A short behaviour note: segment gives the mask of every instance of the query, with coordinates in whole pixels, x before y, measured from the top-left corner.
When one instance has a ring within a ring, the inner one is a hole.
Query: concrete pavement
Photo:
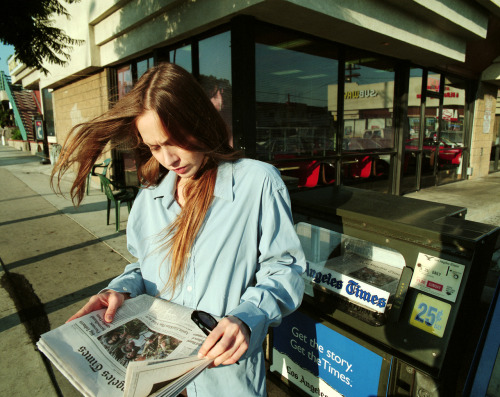
[[[0,373],[0,395],[19,396],[28,394],[36,396],[77,396],[81,395],[55,370],[56,382],[52,382],[51,376],[41,355],[35,350],[34,343],[40,334],[60,325],[87,301],[88,297],[106,285],[108,280],[119,274],[132,257],[126,253],[125,242],[126,209],[122,211],[121,232],[115,233],[114,217],[110,226],[106,226],[106,202],[104,194],[98,189],[93,189],[79,208],[75,209],[69,200],[54,194],[49,185],[50,165],[41,165],[39,158],[0,145],[0,257],[2,261],[1,288],[0,350],[3,364]],[[69,191],[69,183],[63,181],[63,191]]]
[[[496,172],[485,177],[438,186],[428,188],[405,195],[407,197],[425,200],[440,203],[459,206],[467,208],[466,219],[473,221],[487,224],[500,226],[500,172]]]
[[[106,200],[98,185],[94,186],[79,208],[75,209],[68,198],[57,196],[49,186],[50,165],[42,165],[39,158],[6,146],[0,146],[0,257],[1,261],[0,318],[0,354],[2,365],[0,373],[0,395],[19,396],[28,394],[35,396],[76,396],[80,395],[57,371],[53,371],[33,345],[40,334],[61,324],[87,301],[90,296],[107,284],[108,280],[121,273],[124,266],[135,259],[126,250],[125,228],[128,215],[125,205],[121,212],[120,232],[115,232],[114,216],[112,212],[110,225],[106,226]],[[467,219],[500,226],[500,172],[481,179],[461,182],[410,194],[410,197],[468,207]],[[271,386],[269,395],[274,397],[286,394]],[[68,179],[62,182],[63,192],[68,192],[70,185]]]

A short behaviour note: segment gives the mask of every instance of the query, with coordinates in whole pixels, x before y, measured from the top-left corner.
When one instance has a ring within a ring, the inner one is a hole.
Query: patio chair
[[[97,163],[93,165],[91,171],[88,175],[87,178],[87,183],[86,192],[88,196],[89,192],[91,177],[94,176],[102,175],[106,177],[108,168],[112,159],[108,159],[110,158],[106,159],[101,163]],[[103,190],[103,186],[101,181],[101,193]],[[103,169],[98,172],[97,174],[98,169]]]
[[[111,206],[111,202],[113,202],[115,207],[116,229],[117,233],[119,231],[120,221],[120,208],[122,203],[127,203],[128,211],[130,213],[131,208],[136,196],[138,192],[138,188],[134,186],[120,186],[114,183],[104,176],[99,174],[98,175],[105,194],[106,194],[107,198],[107,225],[109,225],[110,212]],[[112,187],[117,190],[113,191]]]

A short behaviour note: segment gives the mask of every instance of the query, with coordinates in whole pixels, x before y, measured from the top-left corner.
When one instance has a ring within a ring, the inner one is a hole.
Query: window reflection
[[[392,118],[394,97],[394,72],[377,59],[369,57],[358,58],[346,62],[345,71],[344,114],[344,130],[343,149],[348,151],[386,149],[394,147],[394,139]]]
[[[174,49],[169,52],[169,56],[170,62],[174,63],[182,67],[191,73],[192,71],[191,45],[187,45],[182,47]]]
[[[427,80],[427,91],[437,93],[441,92],[440,91],[440,75],[438,74],[429,74]]]
[[[118,98],[121,99],[125,95],[131,90],[133,86],[133,82],[132,67],[131,65],[127,65],[117,70],[118,86]]]
[[[343,183],[387,192],[389,188],[388,184],[391,164],[391,156],[390,151],[394,150],[393,112],[394,104],[394,81],[395,75],[392,64],[385,60],[354,50],[349,50],[347,56],[345,66],[344,107],[344,122],[342,142],[342,167]]]
[[[44,113],[44,119],[48,138],[49,137],[55,137],[54,118],[53,108],[52,93],[48,88],[43,88],[41,92],[42,93],[42,97]]]
[[[436,143],[439,147],[437,158],[438,162],[438,184],[450,182],[462,178],[463,171],[462,167],[464,144],[464,126],[465,104],[465,81],[446,76],[445,80],[443,98],[443,108],[440,123],[440,133]]]
[[[334,183],[335,175],[331,162],[321,160],[336,153],[335,141],[336,105],[329,100],[329,86],[337,85],[338,65],[336,58],[336,49],[328,48],[308,39],[285,32],[265,28],[257,34],[256,53],[256,112],[257,158],[271,162],[279,168],[284,178],[290,185],[312,187],[320,183]]]
[[[410,73],[408,104],[408,131],[405,141],[405,154],[403,166],[403,181],[402,192],[409,192],[421,188],[449,182],[462,178],[462,170],[463,152],[466,148],[464,144],[465,90],[465,81],[447,76],[442,80],[441,74],[429,72],[426,82],[422,88],[423,71],[419,69],[412,69]],[[425,97],[425,116],[422,123],[420,114],[421,99]],[[440,97],[442,97],[442,113],[440,113]],[[420,182],[418,187],[416,177],[420,175]],[[445,82],[441,88],[441,81]]]
[[[199,41],[199,60],[200,82],[209,97],[214,105],[219,111],[228,126],[230,135],[230,142],[232,146],[232,96],[230,32],[224,32],[224,33]]]
[[[441,137],[459,146],[463,146],[464,140],[464,125],[465,103],[465,89],[462,81],[453,81],[448,78],[445,81],[443,105],[442,126]]]
[[[155,58],[151,57],[137,62],[137,79],[138,79],[150,68],[154,66],[154,59]]]
[[[410,70],[410,76],[408,98],[408,108],[407,119],[408,125],[405,131],[405,153],[402,166],[402,170],[403,178],[401,188],[402,193],[412,192],[418,190],[417,181],[418,169],[420,152],[419,143],[419,137],[421,129],[421,122],[420,111],[421,113],[422,82],[423,70],[419,68],[414,68]]]
[[[134,154],[130,147],[126,145],[120,145],[114,150],[113,169],[120,179],[119,182],[128,185],[140,185],[137,176],[137,171]],[[141,76],[150,68],[154,65],[154,57],[151,56],[144,59],[141,59],[125,66],[118,68],[117,73],[118,97],[119,99],[131,91],[134,85]]]
[[[492,144],[490,156],[490,165],[489,172],[495,172],[499,170],[500,146],[500,115],[495,116],[494,127],[492,137]]]

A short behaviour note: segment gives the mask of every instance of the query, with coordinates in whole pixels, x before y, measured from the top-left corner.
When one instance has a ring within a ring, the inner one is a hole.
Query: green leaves
[[[4,8],[7,13],[0,24],[0,41],[15,46],[17,59],[29,67],[35,68],[47,74],[48,70],[43,66],[44,62],[52,64],[64,65],[68,62],[73,46],[82,44],[83,40],[72,39],[62,30],[54,26],[54,19],[55,15],[70,17],[65,7],[57,0],[25,0],[11,2]],[[62,0],[66,3],[71,4],[81,0]]]

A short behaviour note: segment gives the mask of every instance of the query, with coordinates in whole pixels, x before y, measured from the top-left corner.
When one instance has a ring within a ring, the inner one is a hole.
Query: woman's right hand
[[[96,295],[92,296],[85,306],[76,313],[65,322],[67,323],[75,319],[94,311],[101,309],[106,308],[104,319],[108,323],[112,321],[118,308],[123,304],[124,300],[129,299],[131,295],[118,292],[111,290],[106,290]]]

